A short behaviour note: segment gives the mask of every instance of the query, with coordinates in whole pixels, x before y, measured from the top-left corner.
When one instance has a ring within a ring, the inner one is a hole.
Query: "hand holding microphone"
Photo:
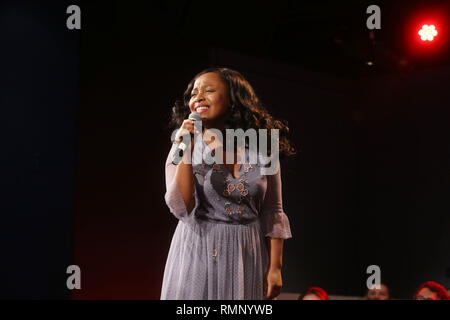
[[[175,136],[175,142],[177,142],[178,146],[173,156],[172,163],[176,165],[181,161],[185,152],[188,148],[190,143],[193,143],[194,134],[195,128],[195,124],[201,123],[202,119],[200,114],[194,111],[189,115],[188,119],[184,120],[182,124],[177,132]]]

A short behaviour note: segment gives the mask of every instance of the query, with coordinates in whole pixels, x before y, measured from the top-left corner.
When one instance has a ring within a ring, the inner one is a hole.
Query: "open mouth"
[[[202,113],[208,110],[210,108],[207,106],[201,106],[196,108],[196,112],[201,113]]]

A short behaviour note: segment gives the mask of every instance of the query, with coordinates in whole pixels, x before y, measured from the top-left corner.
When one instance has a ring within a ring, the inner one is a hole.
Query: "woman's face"
[[[367,292],[367,299],[370,300],[388,300],[389,298],[389,293],[388,289],[385,285],[381,284],[380,289],[372,288]]]
[[[226,113],[230,105],[227,86],[217,73],[210,72],[202,75],[195,80],[193,88],[191,92],[191,97],[189,103],[190,112],[196,111],[201,114],[203,122],[203,126],[207,128],[215,128],[222,129]]]
[[[438,300],[438,296],[436,292],[433,292],[426,287],[424,288],[423,288],[418,292],[416,300]]]
[[[315,294],[311,293],[309,293],[305,295],[302,300],[321,300],[321,298]]]

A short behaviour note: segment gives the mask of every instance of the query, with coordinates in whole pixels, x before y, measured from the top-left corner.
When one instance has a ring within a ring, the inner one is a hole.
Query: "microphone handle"
[[[182,140],[181,141],[178,145],[176,150],[173,156],[173,158],[172,162],[174,165],[178,165],[184,155],[184,153],[189,147],[191,141],[194,136],[192,133],[190,133],[188,138],[188,135],[183,136]],[[182,141],[188,141],[187,144]]]

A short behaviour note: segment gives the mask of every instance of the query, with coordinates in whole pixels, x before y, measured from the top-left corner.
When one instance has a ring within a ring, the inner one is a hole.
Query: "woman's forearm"
[[[195,200],[194,195],[195,187],[193,175],[193,171],[192,164],[187,162],[187,158],[188,154],[185,152],[184,156],[178,165],[176,171],[175,176],[176,182],[180,191],[185,204],[188,215],[192,211],[195,205]],[[193,143],[192,141],[188,150],[192,148]]]
[[[272,270],[281,270],[282,266],[282,261],[283,249],[284,239],[278,238],[267,238],[269,254],[269,269]]]
[[[282,287],[282,280],[281,271],[282,263],[283,243],[284,239],[276,238],[266,238],[269,252],[269,268],[267,271],[266,277],[264,285],[264,293],[265,299],[273,299],[279,295],[281,291]]]

